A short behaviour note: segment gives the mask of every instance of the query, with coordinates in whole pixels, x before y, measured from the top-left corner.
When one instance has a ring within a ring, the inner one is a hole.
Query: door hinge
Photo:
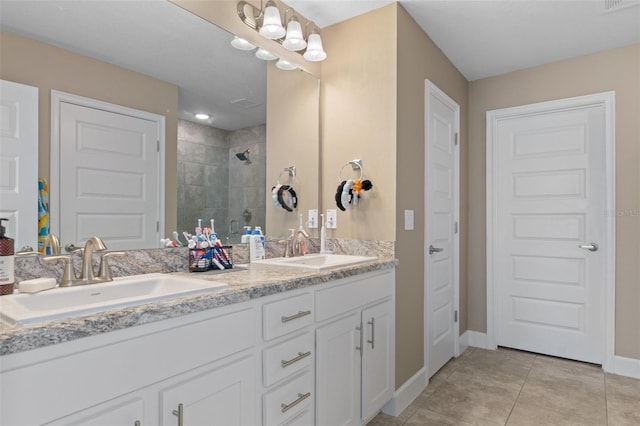
[[[454,322],[457,323],[458,321],[458,312],[456,309],[454,312]]]
[[[161,141],[157,140],[157,151],[159,154],[160,150],[160,142]]]
[[[454,145],[456,145],[457,146],[459,142],[459,134],[457,133],[455,133],[454,141]]]
[[[457,234],[458,232],[458,224],[457,220],[454,224],[454,234]]]
[[[160,230],[160,224],[158,220],[156,223],[156,232],[159,232]]]

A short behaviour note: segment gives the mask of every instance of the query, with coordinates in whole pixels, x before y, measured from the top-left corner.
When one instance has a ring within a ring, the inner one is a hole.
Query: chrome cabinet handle
[[[429,254],[432,255],[434,253],[438,252],[442,252],[443,250],[443,248],[439,248],[435,247],[432,245],[430,245],[429,248]]]
[[[371,349],[375,349],[375,319],[376,318],[372,317],[368,324],[371,325],[371,340],[366,341],[371,344]]]
[[[141,422],[138,420],[136,420],[134,424],[134,426],[141,426]]]
[[[298,352],[298,356],[295,357],[289,360],[281,360],[281,364],[282,368],[284,368],[307,357],[311,355],[310,351],[306,352]]]
[[[184,408],[183,404],[179,402],[178,406],[178,410],[173,410],[172,413],[173,415],[178,417],[178,426],[183,426]]]
[[[585,249],[594,252],[598,250],[598,245],[595,243],[589,243],[591,244],[581,245],[577,246],[582,249]]]
[[[297,312],[299,313],[288,316],[282,316],[281,319],[282,323],[285,323],[311,314],[311,313],[310,309],[306,311],[299,311]]]
[[[304,394],[298,393],[298,399],[288,404],[282,403],[281,404],[281,412],[284,413],[286,412],[300,403],[311,396],[311,392],[308,392]]]
[[[359,333],[359,346],[356,347],[356,351],[357,349],[360,353],[361,358],[363,355],[363,334],[364,336],[363,329],[363,325],[361,321],[360,324],[360,325],[356,327],[356,329]]]

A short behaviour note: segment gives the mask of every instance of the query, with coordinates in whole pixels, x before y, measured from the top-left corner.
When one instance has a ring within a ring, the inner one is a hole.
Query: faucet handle
[[[72,269],[72,265],[70,256],[66,255],[53,255],[51,256],[41,257],[41,261],[45,263],[63,262],[64,266],[63,269],[63,273],[60,282],[60,287],[67,287],[72,286],[75,278],[75,275]]]
[[[99,278],[104,281],[112,281],[113,279],[111,275],[108,259],[111,257],[119,256],[123,256],[127,253],[118,251],[109,252],[102,255],[98,273]]]

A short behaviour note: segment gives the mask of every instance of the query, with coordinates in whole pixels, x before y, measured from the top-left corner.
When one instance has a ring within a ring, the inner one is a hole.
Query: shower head
[[[239,160],[244,161],[250,161],[249,156],[250,150],[248,149],[243,152],[239,153],[236,153],[236,156]]]

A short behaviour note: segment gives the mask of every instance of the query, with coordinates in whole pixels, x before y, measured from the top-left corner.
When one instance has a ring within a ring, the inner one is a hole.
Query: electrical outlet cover
[[[327,209],[326,214],[326,228],[329,229],[336,229],[337,227],[337,209]]]
[[[312,209],[308,210],[308,228],[311,229],[317,229],[318,227],[318,210],[316,209]]]

